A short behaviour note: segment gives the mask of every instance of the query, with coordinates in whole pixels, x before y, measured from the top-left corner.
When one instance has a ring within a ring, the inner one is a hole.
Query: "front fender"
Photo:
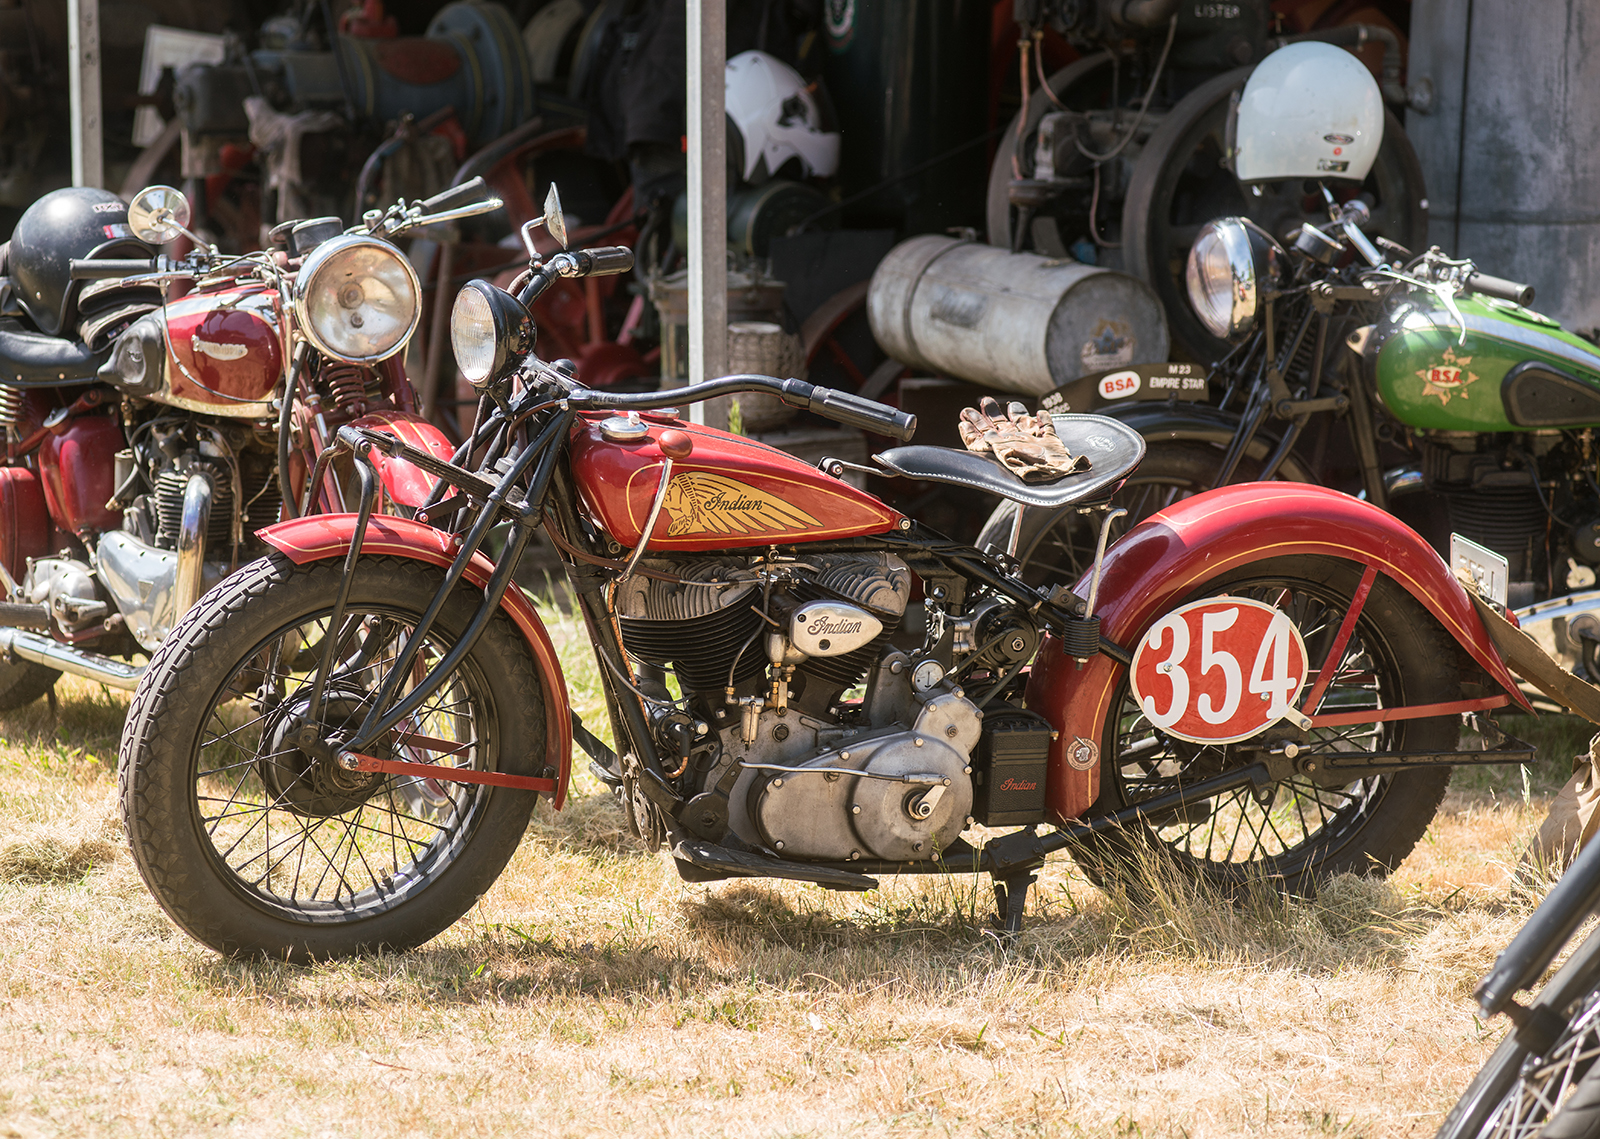
[[[434,455],[443,461],[449,461],[455,449],[441,430],[420,416],[407,411],[379,410],[353,421],[352,426],[388,432],[402,441]],[[394,503],[417,509],[425,504],[436,480],[414,465],[402,459],[394,458],[374,449],[370,456],[374,462],[385,492]]]
[[[1492,643],[1469,598],[1438,554],[1414,531],[1377,507],[1339,492],[1303,484],[1257,483],[1224,487],[1183,500],[1133,528],[1105,556],[1097,607],[1104,637],[1129,649],[1157,615],[1171,608],[1204,581],[1251,562],[1290,555],[1319,554],[1373,566],[1416,598],[1518,705],[1529,707]],[[1080,667],[1063,655],[1058,641],[1047,636],[1039,651],[1027,688],[1027,705],[1042,712],[1059,732],[1051,750],[1046,808],[1057,823],[1081,815],[1097,798],[1103,727],[1122,667],[1101,654]]]
[[[546,751],[554,756],[558,770],[554,803],[556,810],[563,806],[570,772],[572,732],[569,702],[559,659],[542,620],[519,588],[512,586],[500,603],[526,642],[539,673],[546,706]],[[257,536],[298,564],[344,557],[351,544],[358,518],[353,514],[323,514],[282,522],[257,531]],[[410,558],[443,568],[453,563],[458,545],[450,535],[413,520],[376,514],[371,517],[362,545],[363,552]],[[473,557],[464,574],[465,580],[481,588],[488,583],[495,565],[480,552]]]

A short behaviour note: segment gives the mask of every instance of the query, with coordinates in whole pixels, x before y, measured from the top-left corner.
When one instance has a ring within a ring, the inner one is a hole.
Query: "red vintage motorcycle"
[[[759,392],[876,434],[909,440],[916,420],[890,407],[795,380],[740,374],[662,393],[612,394],[583,389],[563,366],[536,360],[528,305],[557,279],[626,270],[631,254],[615,247],[536,257],[511,292],[475,280],[455,301],[451,336],[462,373],[484,393],[472,435],[447,462],[378,426],[347,424],[323,459],[352,461],[362,490],[353,512],[312,514],[261,530],[270,551],[208,594],[172,631],[138,688],[120,747],[121,804],[136,863],[161,905],[188,933],[223,953],[309,959],[421,944],[460,917],[495,879],[520,841],[536,795],[564,805],[574,737],[647,844],[666,843],[685,880],[767,876],[864,891],[886,873],[990,874],[1002,930],[1018,930],[1029,885],[1048,854],[1066,847],[1102,881],[1153,854],[1225,887],[1269,879],[1297,892],[1338,871],[1381,871],[1402,861],[1433,818],[1453,765],[1527,760],[1530,748],[1499,735],[1484,712],[1525,703],[1469,597],[1438,555],[1388,513],[1315,486],[1237,485],[1196,496],[1148,519],[1107,550],[1108,499],[1144,454],[1140,435],[1107,417],[1055,416],[1061,439],[1090,466],[1051,483],[1025,483],[983,454],[909,445],[878,454],[873,472],[964,485],[1051,510],[1075,503],[1100,521],[1101,551],[1075,589],[1031,587],[1009,555],[952,542],[841,479],[849,464],[823,459],[820,470],[751,440],[681,421],[676,408],[725,393]],[[532,532],[541,526],[562,557],[603,670],[614,750],[572,715],[552,640],[510,575]],[[379,517],[379,462],[410,461],[440,481],[413,518]],[[1463,714],[1499,749],[1460,748]],[[497,561],[484,554],[485,537],[504,522],[512,534]],[[972,827],[1015,828],[975,846]]]
[[[279,225],[266,253],[224,257],[187,232],[188,204],[179,191],[157,185],[140,193],[129,207],[105,191],[81,188],[52,192],[25,212],[7,248],[0,296],[0,407],[6,437],[0,486],[0,710],[18,707],[47,692],[63,671],[132,690],[145,669],[125,658],[155,650],[203,590],[264,550],[255,530],[311,508],[338,510],[357,487],[348,462],[330,467],[307,496],[307,474],[342,425],[380,428],[433,455],[449,455],[450,441],[418,415],[399,355],[417,324],[421,298],[416,275],[391,240],[407,229],[497,207],[479,180],[424,202],[374,212],[349,233],[335,217]],[[403,511],[423,505],[433,480],[405,461],[384,462],[379,471],[386,509]],[[152,247],[188,235],[194,250],[179,258],[151,257]]]

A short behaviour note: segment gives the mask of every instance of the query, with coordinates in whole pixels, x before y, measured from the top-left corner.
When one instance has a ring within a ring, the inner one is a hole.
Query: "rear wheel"
[[[1449,781],[1449,768],[1426,768],[1395,774],[1375,775],[1335,787],[1307,775],[1296,775],[1262,787],[1241,789],[1080,842],[1073,856],[1101,884],[1119,879],[1134,882],[1153,857],[1182,873],[1228,890],[1264,881],[1291,893],[1312,894],[1319,880],[1344,872],[1385,874],[1404,860],[1432,820]],[[1380,575],[1375,582],[1320,705],[1320,711],[1347,713],[1460,698],[1456,648],[1427,612],[1397,584]],[[1150,722],[1123,677],[1112,699],[1104,736],[1100,794],[1088,816],[1105,815],[1261,759],[1262,738],[1207,746],[1170,737]],[[1285,612],[1302,635],[1313,675],[1326,658],[1360,581],[1363,567],[1341,559],[1307,555],[1261,561],[1211,580],[1184,600],[1225,595],[1261,600]],[[1459,723],[1453,716],[1403,721],[1371,721],[1311,729],[1299,742],[1315,752],[1451,751],[1459,741]]]
[[[295,732],[309,723],[321,737],[353,733],[370,707],[378,685],[443,580],[443,571],[413,561],[370,557],[357,566],[321,713],[310,720],[308,695],[324,639],[342,571],[341,560],[297,566],[273,554],[247,567],[201,601],[157,653],[135,696],[121,744],[120,777],[124,817],[137,867],[164,910],[192,936],[223,953],[309,960],[419,945],[459,918],[496,879],[524,833],[533,802],[530,793],[450,781],[349,771],[299,749]],[[545,708],[539,680],[517,631],[499,614],[434,695],[369,751],[410,762],[535,776],[545,768]],[[448,598],[399,691],[403,694],[439,665],[468,626],[482,594],[461,588]]]
[[[0,712],[12,711],[23,707],[49,692],[61,676],[60,672],[29,661],[0,663]]]

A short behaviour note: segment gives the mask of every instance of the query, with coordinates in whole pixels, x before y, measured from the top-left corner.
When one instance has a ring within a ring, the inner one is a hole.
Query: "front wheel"
[[[1440,767],[1369,776],[1336,786],[1307,775],[1294,775],[1261,788],[1241,789],[1078,841],[1073,855],[1096,882],[1124,881],[1136,886],[1152,860],[1228,892],[1260,882],[1302,896],[1314,892],[1318,881],[1343,872],[1387,874],[1406,857],[1433,819],[1448,784],[1450,769]],[[1346,714],[1461,699],[1463,678],[1456,646],[1421,605],[1393,581],[1379,574],[1334,669],[1319,711]],[[1260,736],[1233,743],[1202,745],[1168,735],[1154,724],[1133,695],[1125,673],[1115,690],[1104,730],[1100,793],[1088,816],[1110,814],[1258,760],[1267,744]],[[1342,559],[1304,554],[1261,561],[1213,578],[1184,600],[1231,596],[1262,601],[1285,613],[1304,640],[1308,667],[1319,671],[1334,644],[1362,577],[1362,566]],[[1375,720],[1310,729],[1299,743],[1317,752],[1447,752],[1457,749],[1460,722],[1452,716],[1409,720]]]
[[[1590,990],[1564,1010],[1566,1023],[1544,1055],[1531,1054],[1514,1033],[1508,1035],[1456,1104],[1438,1133],[1439,1139],[1587,1139],[1600,1133],[1600,1069],[1593,1062],[1600,1050],[1600,990]]]
[[[296,730],[310,722],[320,735],[354,732],[370,707],[378,686],[443,580],[442,570],[408,560],[367,556],[356,567],[345,618],[337,632],[328,628],[344,563],[330,560],[299,567],[276,553],[249,565],[200,601],[158,651],[136,693],[121,741],[119,771],[123,815],[137,868],[161,906],[188,934],[222,953],[305,961],[420,945],[459,918],[495,880],[521,840],[534,803],[531,793],[465,783],[349,771],[297,749]],[[535,776],[545,767],[545,707],[538,676],[518,632],[499,614],[431,699],[369,750],[398,759]],[[401,695],[438,666],[467,629],[482,594],[459,588],[449,597],[408,671]],[[338,648],[319,716],[308,720],[308,697],[324,637],[335,636]]]
[[[1092,567],[1098,539],[1098,518],[1071,506],[1054,511],[1007,501],[998,506],[986,522],[975,544],[980,548],[1008,549],[1019,511],[1021,516],[1016,553],[1024,580],[1035,586],[1060,583],[1070,586]],[[1160,510],[1212,487],[1223,455],[1222,449],[1202,442],[1184,441],[1148,442],[1146,455],[1132,475],[1117,488],[1110,502],[1128,513],[1113,523],[1108,543]],[[1242,461],[1233,481],[1255,481],[1261,471],[1261,461],[1247,457]]]

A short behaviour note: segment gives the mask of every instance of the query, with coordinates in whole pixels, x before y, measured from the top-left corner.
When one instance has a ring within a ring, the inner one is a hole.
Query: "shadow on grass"
[[[956,876],[918,890],[865,895],[855,911],[836,913],[823,891],[779,891],[757,882],[732,882],[680,899],[675,918],[657,916],[642,908],[585,925],[581,913],[553,931],[503,923],[474,925],[468,939],[305,967],[211,958],[195,966],[198,982],[223,994],[262,993],[289,1007],[325,1007],[358,999],[365,1006],[601,999],[699,999],[732,986],[787,991],[870,991],[887,984],[921,992],[953,992],[984,976],[1079,975],[1112,961],[1267,967],[1328,977],[1350,967],[1395,967],[1448,915],[1444,908],[1408,901],[1383,880],[1344,874],[1327,882],[1315,899],[1289,899],[1266,885],[1224,896],[1213,887],[1180,876],[1170,865],[1152,861],[1135,869],[1137,880],[1080,898],[1066,890],[1042,894],[1021,937],[1005,945],[985,931],[992,904],[987,877]]]

